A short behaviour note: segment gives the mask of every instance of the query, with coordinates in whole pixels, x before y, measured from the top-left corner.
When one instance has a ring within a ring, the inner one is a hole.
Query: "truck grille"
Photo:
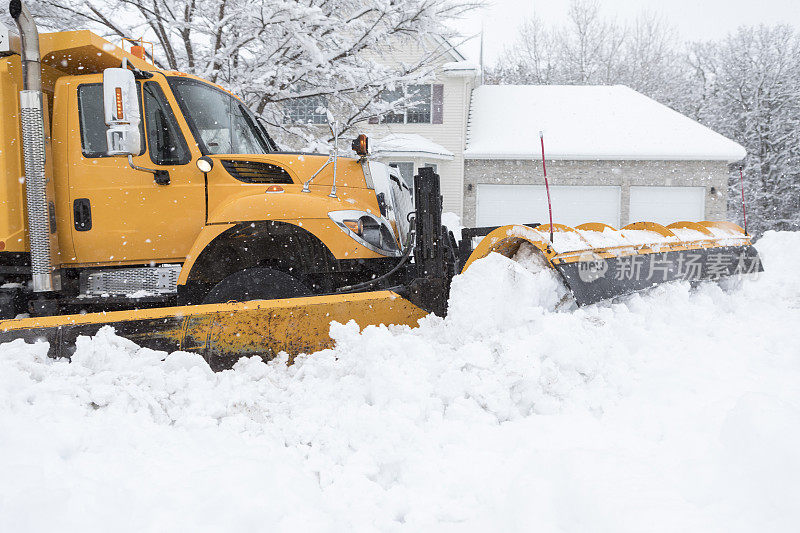
[[[237,160],[222,160],[223,167],[236,179],[246,183],[292,184],[293,182],[287,171],[279,166],[267,163]]]

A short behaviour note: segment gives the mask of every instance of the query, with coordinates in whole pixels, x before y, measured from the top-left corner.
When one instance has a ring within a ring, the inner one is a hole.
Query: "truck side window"
[[[188,163],[191,158],[189,150],[172,111],[160,86],[155,82],[145,82],[144,87],[144,102],[147,138],[151,160],[158,165],[179,165]]]
[[[81,84],[78,88],[78,106],[82,153],[86,158],[108,157],[107,152],[106,134],[107,128],[104,117],[102,83],[94,83],[90,84]],[[143,125],[140,124],[140,135],[144,135]],[[145,152],[143,148],[141,154]]]

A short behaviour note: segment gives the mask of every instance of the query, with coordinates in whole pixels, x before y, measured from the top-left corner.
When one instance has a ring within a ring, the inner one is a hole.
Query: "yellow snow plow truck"
[[[78,335],[91,335],[108,323],[120,334],[153,349],[198,351],[215,367],[224,367],[244,355],[310,352],[330,344],[330,321],[413,325],[429,312],[445,315],[451,277],[493,251],[512,257],[523,243],[529,243],[560,276],[580,306],[670,281],[711,279],[761,268],[747,233],[727,222],[679,222],[666,226],[641,221],[618,230],[595,222],[573,227],[535,224],[465,229],[460,243],[442,225],[438,175],[422,168],[411,190],[396,170],[369,158],[367,138],[361,134],[352,144],[356,157],[281,152],[257,117],[228,90],[191,75],[158,69],[135,50],[128,52],[85,30],[39,34],[32,16],[19,0],[8,6],[18,30],[0,29],[0,169],[4,178],[0,190],[0,341],[47,339],[52,356],[69,356]]]

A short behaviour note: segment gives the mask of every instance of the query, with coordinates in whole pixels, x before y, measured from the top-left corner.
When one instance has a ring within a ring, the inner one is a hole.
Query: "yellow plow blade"
[[[574,228],[559,224],[553,224],[553,243],[549,241],[550,225],[535,227],[512,225],[497,228],[481,240],[464,265],[464,271],[475,261],[493,252],[512,258],[524,241],[537,248],[549,265],[559,273],[579,305],[585,305],[648,288],[661,283],[679,280],[693,281],[714,280],[737,274],[759,272],[763,270],[760,260],[749,236],[738,226],[729,222],[692,222],[682,221],[665,226],[651,222],[637,222],[619,229],[600,223],[583,224]]]
[[[27,341],[44,340],[50,343],[49,355],[53,357],[70,357],[73,351],[76,338],[81,335],[93,335],[106,324],[114,327],[116,333],[145,347],[167,351],[183,350],[201,354],[215,370],[229,367],[242,356],[259,355],[269,360],[282,350],[292,355],[308,353],[332,346],[329,330],[330,321],[345,323],[352,319],[362,326],[384,324],[405,324],[413,327],[427,313],[392,291],[376,291],[362,293],[174,307],[7,320],[0,321],[0,343],[22,338]]]

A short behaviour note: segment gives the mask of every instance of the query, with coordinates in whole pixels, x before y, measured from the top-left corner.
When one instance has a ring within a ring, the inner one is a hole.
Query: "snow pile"
[[[523,248],[514,262],[495,254],[475,263],[465,275],[455,278],[448,319],[426,317],[419,328],[331,325],[337,347],[299,358],[290,368],[280,361],[241,360],[232,371],[213,374],[199,356],[183,353],[166,354],[140,348],[105,329],[93,339],[82,339],[72,362],[47,360],[44,346],[13,343],[0,346],[0,531],[276,530],[281,531],[501,530],[506,531],[792,531],[800,518],[796,480],[800,474],[800,361],[795,329],[800,320],[800,281],[792,270],[800,259],[800,233],[768,233],[758,244],[767,272],[727,293],[715,285],[673,284],[615,302],[568,312],[554,312],[561,295],[558,281]]]
[[[456,214],[451,212],[443,212],[442,215],[442,223],[448,230],[453,232],[456,241],[460,241],[462,237],[461,235],[461,231],[464,227],[461,223],[460,217]]]

